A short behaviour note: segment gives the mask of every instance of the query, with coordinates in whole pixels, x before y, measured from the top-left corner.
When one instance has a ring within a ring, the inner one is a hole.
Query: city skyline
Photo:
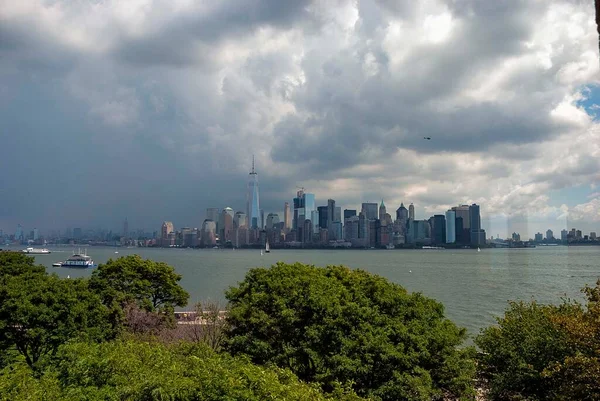
[[[209,8],[204,3],[157,0],[148,8],[143,0],[126,6],[116,1],[86,2],[23,0],[1,6],[3,43],[0,49],[0,165],[0,229],[13,233],[18,224],[42,232],[70,227],[100,227],[121,231],[125,216],[131,228],[157,229],[162,221],[172,221],[176,226],[201,225],[206,207],[245,211],[252,153],[260,176],[260,207],[265,213],[282,213],[284,202],[291,203],[298,187],[305,187],[320,207],[333,198],[341,208],[357,208],[363,202],[386,202],[389,208],[413,202],[423,219],[459,204],[481,204],[482,224],[490,235],[510,236],[515,231],[527,236],[574,227],[596,232],[600,223],[600,77],[593,3],[562,0],[547,2],[490,2],[437,0],[426,2],[342,1],[333,4],[309,0],[290,3],[256,0],[242,3],[225,0]]]

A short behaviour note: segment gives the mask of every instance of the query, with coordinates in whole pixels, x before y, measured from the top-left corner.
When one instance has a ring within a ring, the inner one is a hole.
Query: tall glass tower
[[[249,227],[254,229],[257,228],[262,228],[263,225],[262,222],[259,203],[259,195],[258,176],[255,170],[255,164],[254,157],[253,155],[252,164],[252,169],[249,175],[248,187],[247,194],[247,215]]]

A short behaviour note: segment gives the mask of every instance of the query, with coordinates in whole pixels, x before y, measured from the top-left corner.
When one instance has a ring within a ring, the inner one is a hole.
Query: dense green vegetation
[[[535,303],[513,302],[502,318],[498,319],[498,325],[485,329],[475,342],[484,352],[481,359],[481,372],[484,378],[489,381],[490,397],[496,400],[600,400],[600,279],[594,287],[583,288],[587,301],[585,305],[567,300],[558,305],[542,305]]]
[[[132,401],[161,400],[201,400],[205,401],[240,400],[268,400],[313,401],[332,399],[323,395],[317,388],[300,382],[291,372],[273,367],[259,367],[245,360],[214,352],[208,346],[200,345],[182,344],[170,347],[156,343],[129,341],[113,341],[101,344],[77,343],[62,346],[57,357],[60,362],[47,367],[39,378],[32,375],[26,365],[17,364],[0,372],[0,400],[14,401],[23,400],[128,400]],[[334,396],[339,400],[360,400],[356,396],[340,394]]]
[[[0,400],[299,400],[474,400],[474,379],[476,374],[488,391],[488,400],[583,400],[600,401],[600,279],[595,287],[584,287],[585,304],[567,300],[554,306],[513,301],[495,326],[483,330],[476,342],[481,351],[477,361],[473,348],[464,346],[465,331],[445,318],[442,304],[369,273],[340,266],[321,268],[299,264],[283,264],[250,270],[243,281],[226,292],[229,303],[227,322],[220,318],[218,305],[196,305],[204,325],[174,325],[173,308],[187,304],[188,295],[179,284],[181,277],[168,265],[131,256],[101,264],[90,279],[61,279],[34,264],[34,259],[20,253],[0,252]]]
[[[446,318],[441,304],[418,293],[410,294],[403,288],[381,277],[359,270],[352,270],[342,266],[319,268],[298,263],[290,264],[279,263],[268,269],[252,269],[238,287],[230,289],[226,295],[230,302],[229,321],[231,328],[227,333],[226,348],[234,355],[248,355],[253,362],[260,364],[272,363],[291,370],[304,381],[320,383],[325,391],[331,390],[336,382],[348,384],[360,395],[383,400],[423,400],[440,399],[444,396],[472,398],[474,368],[472,348],[459,348],[466,335],[465,330],[459,328]]]

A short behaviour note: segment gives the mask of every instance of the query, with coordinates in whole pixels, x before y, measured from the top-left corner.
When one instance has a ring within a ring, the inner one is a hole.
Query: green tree
[[[587,299],[587,305],[567,300],[558,305],[542,305],[535,303],[511,302],[503,317],[498,319],[498,324],[482,331],[476,342],[483,352],[480,358],[480,368],[482,376],[489,382],[490,397],[495,400],[600,400],[600,303],[600,279],[594,287],[587,287],[583,289]]]
[[[60,345],[76,337],[94,340],[101,340],[111,336],[107,319],[107,309],[102,305],[98,296],[90,291],[86,280],[62,280],[54,275],[26,275],[9,277],[0,288],[0,349],[5,350],[15,349],[22,355],[29,366],[38,370],[38,362],[45,356],[54,354]]]
[[[234,355],[248,355],[253,362],[261,364],[272,363],[292,370],[302,380],[319,383],[328,392],[335,382],[351,385],[358,395],[384,400],[428,400],[451,396],[469,399],[473,394],[472,379],[474,375],[473,348],[459,348],[467,333],[444,317],[444,310],[441,304],[418,293],[410,294],[403,288],[381,277],[359,270],[352,270],[342,266],[319,268],[298,263],[292,264],[277,263],[269,269],[259,268],[250,270],[239,286],[228,289],[226,296],[230,303],[226,348]]]
[[[333,397],[323,395],[317,387],[300,382],[290,371],[274,367],[259,367],[246,360],[216,353],[206,345],[179,344],[174,346],[167,346],[156,343],[128,341],[114,341],[100,344],[78,343],[63,346],[57,356],[57,364],[49,367],[39,379],[30,375],[18,365],[0,372],[0,400],[25,400],[50,399],[54,401],[71,400],[127,400],[131,401],[170,400],[185,401],[260,400],[317,401],[328,400],[360,401],[355,394],[340,391]]]
[[[173,268],[165,263],[142,259],[139,255],[131,255],[114,260],[110,260],[105,264],[101,265],[94,271],[90,280],[90,287],[100,294],[106,305],[123,308],[128,302],[135,302],[142,308],[149,311],[172,311],[175,306],[186,306],[189,295],[179,284],[182,276],[175,272]]]
[[[46,275],[46,270],[44,266],[34,265],[35,259],[20,252],[0,251],[0,280],[4,280],[9,277],[33,274],[36,275]],[[4,281],[0,281],[1,285]]]

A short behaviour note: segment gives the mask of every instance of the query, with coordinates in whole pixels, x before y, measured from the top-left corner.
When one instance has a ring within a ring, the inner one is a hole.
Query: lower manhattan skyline
[[[514,231],[529,239],[548,230],[600,231],[600,80],[593,3],[568,1],[499,3],[434,1],[396,6],[375,0],[341,1],[335,6],[309,1],[285,5],[259,0],[247,3],[256,11],[248,18],[237,4],[225,1],[205,10],[200,4],[159,2],[151,13],[142,1],[126,7],[118,2],[82,3],[24,0],[0,5],[3,45],[0,51],[0,229],[13,235],[19,223],[27,233],[36,228],[42,233],[70,228],[101,228],[118,233],[126,217],[132,230],[157,231],[164,220],[178,227],[201,227],[207,207],[247,212],[248,174],[252,169],[252,154],[259,174],[260,210],[283,217],[283,207],[303,187],[314,196],[317,208],[333,198],[342,209],[360,209],[363,202],[384,202],[391,210],[413,202],[417,219],[426,219],[458,205],[477,203],[481,208],[481,224],[489,236],[510,237]]]

